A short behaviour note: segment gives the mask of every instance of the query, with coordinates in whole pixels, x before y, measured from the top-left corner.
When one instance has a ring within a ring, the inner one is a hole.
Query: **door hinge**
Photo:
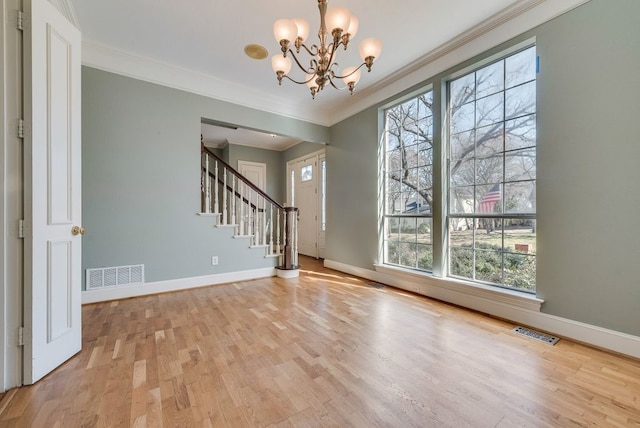
[[[18,119],[17,133],[17,137],[23,139],[24,139],[24,120],[22,119]]]
[[[24,28],[24,13],[21,11],[17,11],[17,29],[19,30],[23,30]]]
[[[31,231],[31,226],[30,222],[26,220],[22,219],[18,220],[18,238],[26,238],[31,237],[32,229]]]
[[[17,339],[17,346],[24,346],[24,328],[25,327],[21,326],[19,328],[18,326]]]

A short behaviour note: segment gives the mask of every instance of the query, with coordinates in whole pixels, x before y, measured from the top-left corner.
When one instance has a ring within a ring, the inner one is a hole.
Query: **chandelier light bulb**
[[[297,38],[301,39],[303,43],[307,38],[309,34],[310,29],[308,21],[302,18],[295,18],[291,21],[293,21],[297,27]]]
[[[314,74],[306,74],[305,81],[307,82],[306,85],[311,89],[318,88],[318,85],[316,81],[316,75]]]
[[[351,17],[349,25],[346,31],[346,33],[350,35],[348,36],[352,39],[355,36],[358,30],[359,25],[359,21],[357,17],[353,15],[351,15]]]
[[[344,83],[348,85],[351,83],[354,85],[357,84],[360,79],[361,75],[361,71],[359,68],[352,66],[348,67],[346,67],[342,72],[343,79]]]
[[[281,73],[286,76],[290,71],[292,66],[292,62],[291,58],[282,56],[281,54],[277,54],[272,57],[272,67],[273,71],[277,74]]]
[[[359,46],[359,53],[362,60],[366,62],[368,58],[378,58],[380,54],[382,45],[379,39],[371,37],[366,39],[362,40]]]
[[[340,30],[344,31],[348,29],[350,23],[351,17],[350,11],[346,7],[336,6],[338,7],[333,7],[327,10],[325,21],[328,30],[331,34],[335,30]]]
[[[285,19],[280,19],[275,22],[273,28],[275,40],[279,43],[283,40],[290,42],[295,41],[298,33],[298,28],[296,24],[293,20]]]

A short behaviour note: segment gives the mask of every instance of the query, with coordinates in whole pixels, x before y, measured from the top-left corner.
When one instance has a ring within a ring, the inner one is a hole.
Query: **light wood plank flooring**
[[[512,324],[391,288],[376,288],[359,279],[323,268],[317,261],[303,257],[301,278],[287,280],[271,278],[83,306],[83,351],[35,385],[8,391],[0,402],[0,427],[188,427],[254,427],[507,427],[640,426],[640,362],[562,339],[554,347],[512,334]]]

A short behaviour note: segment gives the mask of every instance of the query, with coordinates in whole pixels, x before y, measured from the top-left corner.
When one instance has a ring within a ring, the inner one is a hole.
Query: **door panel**
[[[260,190],[265,191],[266,187],[266,163],[261,163],[244,161],[238,160],[238,171],[252,183],[257,186]]]
[[[317,184],[318,180],[317,173],[317,156],[295,163],[294,182],[295,202],[299,210],[298,235],[298,253],[314,257],[318,257],[317,238]]]
[[[30,25],[25,32],[25,79],[25,119],[27,130],[25,141],[25,222],[26,226],[24,260],[25,347],[24,352],[24,384],[34,383],[80,350],[81,344],[81,234],[72,232],[74,226],[81,226],[80,65],[80,33],[47,0],[25,0],[24,7],[26,16],[30,18]]]
[[[47,284],[47,342],[50,343],[71,331],[73,326],[72,299],[73,295],[72,248],[73,243],[69,240],[64,241],[48,241],[48,257],[47,264],[50,268],[48,273]]]

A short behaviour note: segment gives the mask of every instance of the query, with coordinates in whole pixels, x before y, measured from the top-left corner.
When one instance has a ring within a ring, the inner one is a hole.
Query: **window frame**
[[[478,196],[476,190],[478,184],[474,175],[474,208],[472,212],[452,212],[451,171],[452,156],[451,151],[452,134],[451,129],[451,83],[472,73],[476,72],[531,48],[535,48],[536,62],[535,78],[530,81],[513,86],[513,88],[533,82],[537,88],[538,58],[535,40],[528,40],[488,57],[452,74],[448,77],[442,80],[442,91],[446,100],[443,108],[447,119],[442,122],[443,130],[444,164],[446,169],[445,176],[444,190],[442,195],[445,226],[443,271],[445,276],[453,279],[532,294],[535,294],[535,279],[532,289],[523,288],[505,284],[505,255],[511,254],[520,255],[514,251],[505,251],[504,220],[525,221],[531,221],[535,223],[537,218],[535,204],[532,212],[524,213],[504,213],[504,188],[506,173],[504,158],[507,151],[503,140],[503,157],[501,189],[502,194],[501,199],[502,206],[499,213],[486,213],[478,212],[477,200]],[[457,275],[452,273],[451,264],[452,260],[451,229],[452,220],[467,220],[478,221],[495,220],[502,221],[501,244],[501,282],[497,283],[476,278],[476,230],[473,231],[472,260],[472,277]],[[506,102],[503,96],[503,115],[501,120],[503,136],[505,123],[517,117],[507,118],[504,112]],[[474,125],[470,130],[474,131],[480,128],[475,117],[477,108],[474,107]],[[516,117],[534,116],[537,120],[537,98],[534,112]],[[537,138],[534,145],[526,149],[535,149],[537,158]],[[501,91],[496,92],[506,93],[510,88],[503,87]],[[533,182],[535,192],[537,172]],[[474,97],[474,103],[483,97]],[[537,256],[537,251],[531,256],[536,260]],[[476,161],[478,157],[474,155],[472,159]],[[535,126],[537,130],[537,121]]]
[[[489,282],[475,281],[465,277],[450,275],[449,238],[451,219],[465,215],[450,213],[449,166],[449,125],[447,84],[450,81],[528,48],[536,45],[536,37],[531,37],[509,44],[503,44],[478,55],[474,58],[449,68],[448,72],[437,74],[424,84],[378,107],[378,220],[378,261],[374,264],[376,271],[384,273],[394,273],[424,278],[429,285],[467,289],[470,295],[487,295],[500,301],[517,296],[518,301],[539,304],[543,301],[535,297],[535,290],[525,290]],[[385,138],[386,124],[385,111],[389,108],[427,91],[432,91],[433,138],[432,142],[433,158],[432,172],[433,176],[433,195],[432,212],[428,216],[431,220],[432,268],[428,271],[405,267],[399,264],[387,264],[385,235],[386,199],[387,194],[385,161],[386,153],[386,143]],[[501,214],[502,218],[521,221],[527,216],[535,222],[536,214],[509,213]],[[537,87],[539,64],[537,46],[536,49],[535,78]],[[488,219],[491,214],[477,215]],[[537,137],[533,146],[537,147]],[[537,110],[533,113],[537,119]],[[408,287],[415,292],[415,287]]]
[[[383,126],[380,142],[381,168],[381,190],[382,194],[380,210],[381,231],[380,242],[380,259],[384,265],[428,273],[433,273],[433,253],[434,249],[433,240],[433,207],[426,213],[419,214],[421,206],[418,202],[419,197],[416,198],[416,214],[396,213],[388,213],[389,180],[388,173],[393,171],[388,170],[387,147],[387,112],[395,108],[414,100],[424,95],[429,95],[432,106],[429,115],[416,117],[417,124],[430,120],[431,136],[431,143],[429,149],[431,153],[431,164],[418,164],[409,170],[416,170],[422,166],[430,166],[432,197],[435,190],[434,185],[434,173],[433,166],[436,161],[433,154],[435,141],[434,92],[432,86],[428,85],[410,93],[394,102],[384,106],[381,110]],[[398,219],[398,238],[395,242],[399,248],[404,245],[414,246],[415,261],[412,266],[401,263],[402,259],[398,257],[398,262],[389,262],[389,248],[388,243],[392,241],[387,238],[387,224],[388,219]],[[400,232],[402,223],[407,219],[414,219],[416,226],[414,230],[414,241],[402,241]],[[419,242],[418,222],[425,219],[429,219],[429,243]],[[428,247],[427,257],[428,269],[420,267],[419,248]],[[418,158],[419,149],[415,155]],[[414,146],[418,149],[418,142]]]

